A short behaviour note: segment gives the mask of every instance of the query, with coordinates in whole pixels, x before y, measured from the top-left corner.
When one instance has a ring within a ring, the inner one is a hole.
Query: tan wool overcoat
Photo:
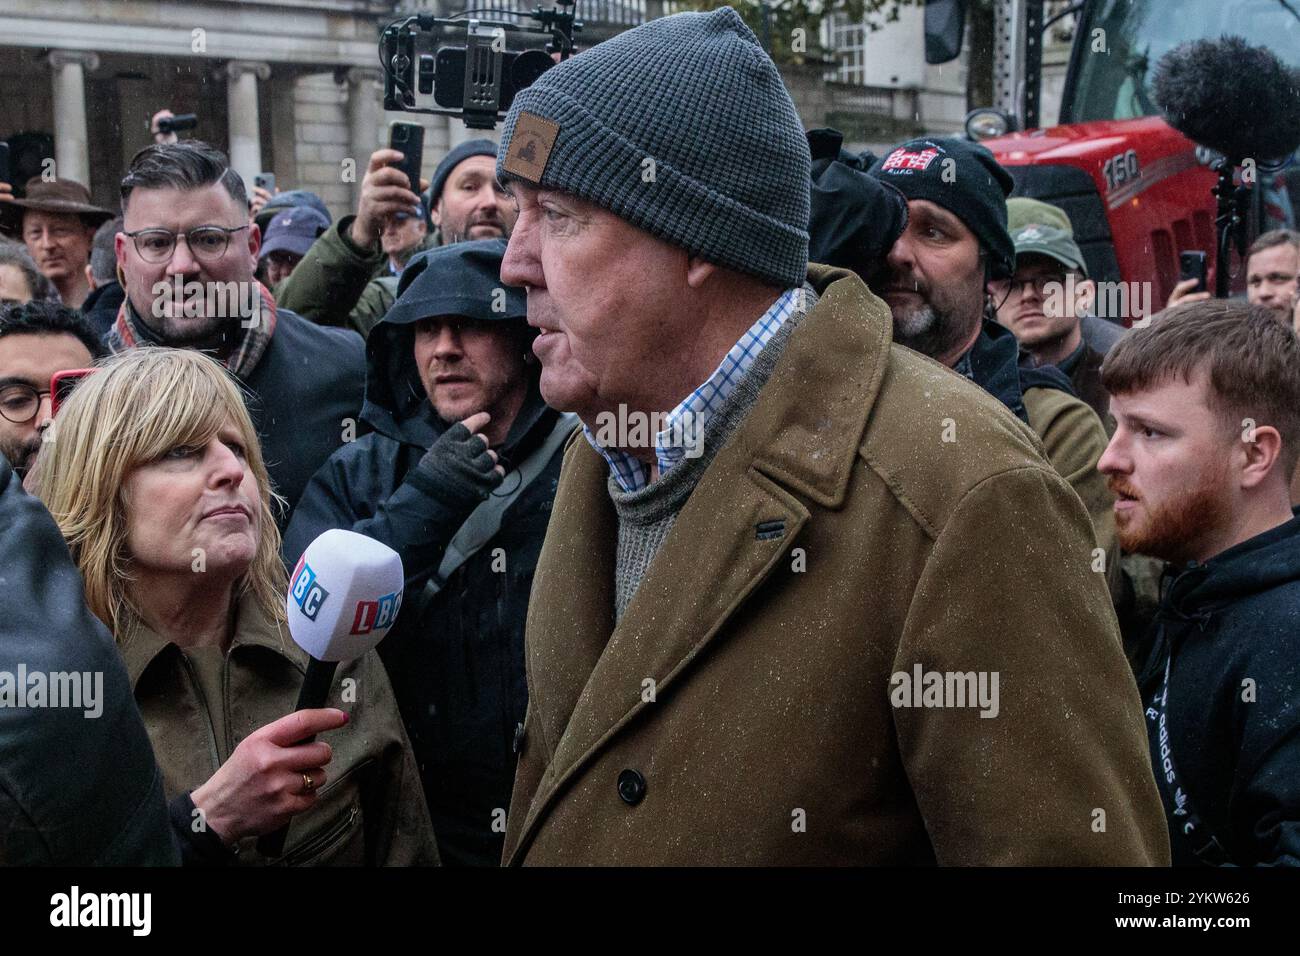
[[[1168,865],[1168,836],[1149,760],[1142,710],[1102,574],[1092,571],[1094,533],[1081,500],[1048,463],[1039,440],[992,397],[941,365],[893,343],[889,310],[858,278],[843,270],[813,265],[808,276],[821,298],[795,329],[754,406],[705,471],[617,626],[613,620],[617,522],[602,458],[579,436],[570,443],[530,601],[525,652],[530,697],[503,856],[508,864],[955,864]]]

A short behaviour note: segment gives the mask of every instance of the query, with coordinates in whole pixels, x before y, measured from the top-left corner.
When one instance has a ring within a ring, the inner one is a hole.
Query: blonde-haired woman
[[[36,465],[35,489],[57,521],[84,579],[87,602],[116,638],[163,775],[174,828],[187,863],[298,864],[413,864],[437,862],[436,849],[419,779],[386,673],[374,652],[340,671],[334,689],[351,688],[341,707],[291,713],[303,678],[307,657],[288,636],[284,610],[286,579],[272,507],[273,497],[257,439],[238,389],[221,365],[191,349],[139,348],[109,359],[76,387],[54,422],[55,440],[46,442]],[[256,837],[292,821],[283,857],[268,860],[256,850]]]

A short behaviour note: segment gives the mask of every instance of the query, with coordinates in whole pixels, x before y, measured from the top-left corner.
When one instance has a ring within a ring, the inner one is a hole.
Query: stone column
[[[243,178],[246,188],[251,190],[255,175],[262,170],[257,81],[270,79],[270,65],[263,62],[232,60],[226,64],[229,141],[229,156],[232,168]]]
[[[55,50],[49,54],[49,62],[53,72],[53,103],[56,163],[55,175],[60,179],[71,179],[90,187],[90,174],[85,89],[85,71],[98,69],[99,58],[94,52]]]
[[[349,156],[356,161],[356,181],[352,185],[352,196],[354,205],[359,201],[361,188],[371,153],[387,142],[378,138],[382,122],[379,82],[382,76],[377,68],[354,67],[347,70],[346,77],[348,85]]]

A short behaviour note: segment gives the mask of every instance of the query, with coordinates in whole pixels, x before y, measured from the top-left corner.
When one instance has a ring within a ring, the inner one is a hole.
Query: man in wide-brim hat
[[[90,292],[86,269],[96,228],[115,215],[110,211],[93,205],[88,189],[80,183],[67,179],[47,181],[38,176],[28,181],[25,198],[0,203],[0,230],[23,241],[43,274],[55,285],[63,304],[79,309]]]

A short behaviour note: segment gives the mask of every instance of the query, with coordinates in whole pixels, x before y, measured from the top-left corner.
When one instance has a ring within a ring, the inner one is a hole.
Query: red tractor
[[[1161,308],[1180,276],[1180,253],[1196,250],[1208,253],[1208,287],[1214,289],[1217,257],[1214,152],[1191,142],[1165,122],[1152,96],[1152,74],[1159,57],[1185,41],[1235,35],[1272,51],[1287,66],[1300,68],[1300,1],[1284,0],[1085,0],[1044,23],[1044,0],[1000,0],[995,55],[995,107],[970,112],[966,133],[988,146],[1016,180],[1015,193],[1054,203],[1067,211],[1094,280],[1148,283],[1155,310]],[[1300,167],[1295,156],[1287,167],[1252,169],[1247,175],[1258,177],[1245,211],[1247,239],[1268,229],[1296,226],[1300,197]],[[1042,32],[1055,21],[1068,14],[1078,14],[1058,125],[1037,129]],[[965,0],[929,0],[926,10],[927,60],[941,62],[959,51]],[[1229,275],[1232,291],[1243,291],[1245,278],[1239,254],[1232,252]],[[1269,103],[1241,104],[1242,110],[1268,110]]]

